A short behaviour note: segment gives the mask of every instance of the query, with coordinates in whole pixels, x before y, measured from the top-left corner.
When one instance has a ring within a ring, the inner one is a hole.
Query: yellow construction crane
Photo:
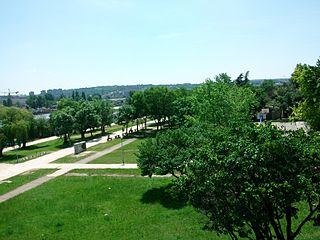
[[[0,92],[0,93],[7,94],[9,95],[7,96],[11,96],[11,94],[17,94],[20,92],[18,91],[10,91],[10,90],[9,88],[7,92]]]

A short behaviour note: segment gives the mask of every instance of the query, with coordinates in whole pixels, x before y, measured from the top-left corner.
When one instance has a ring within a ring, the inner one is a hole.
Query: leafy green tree
[[[82,101],[80,104],[79,108],[76,112],[75,117],[75,128],[80,132],[81,136],[81,138],[85,138],[85,133],[87,129],[90,129],[92,136],[92,133],[95,127],[99,126],[99,117],[94,108],[94,106],[92,102],[86,101]]]
[[[226,74],[228,73],[220,73],[219,75],[215,76],[214,80],[217,82],[220,82],[230,84],[232,82],[231,77]]]
[[[139,128],[138,130],[139,123],[139,119],[144,118],[145,120],[145,128],[146,126],[146,120],[148,112],[148,104],[147,104],[145,95],[144,91],[137,91],[133,93],[130,99],[130,104],[133,108],[133,116],[136,120],[136,128],[138,132]]]
[[[117,118],[117,122],[118,124],[122,124],[125,128],[126,133],[128,133],[128,125],[133,119],[133,111],[134,111],[132,106],[126,103],[119,109],[119,110]]]
[[[67,108],[60,110],[58,110],[50,114],[50,121],[55,133],[59,136],[63,135],[64,137],[64,144],[66,144],[68,143],[68,139],[70,139],[70,134],[72,133],[75,119],[71,113],[71,110]]]
[[[189,128],[184,127],[173,130],[168,130],[160,134],[153,138],[146,139],[139,147],[138,160],[138,166],[141,170],[143,176],[148,176],[150,177],[154,174],[160,175],[171,174],[177,178],[186,174],[188,164],[193,158],[195,149],[199,149],[205,143],[207,139],[203,138],[204,130],[205,128],[203,124],[197,124],[199,125]]]
[[[93,104],[98,117],[98,122],[100,123],[102,135],[103,134],[105,133],[105,126],[110,126],[113,120],[112,111],[112,104],[110,101],[104,100],[98,99],[100,100],[94,100]]]
[[[51,125],[50,124],[50,120],[42,117],[38,118],[35,118],[33,122],[32,123],[30,134],[31,137],[32,135],[32,138],[39,138],[48,137],[52,135],[53,134]]]
[[[203,145],[202,155],[198,154],[189,165],[187,177],[181,179],[181,188],[190,193],[190,200],[193,206],[200,210],[208,216],[210,221],[208,227],[220,233],[229,234],[233,240],[239,237],[262,239],[283,239],[291,240],[296,238],[305,224],[319,211],[320,197],[319,185],[320,181],[320,173],[316,170],[320,163],[318,137],[307,135],[302,131],[285,133],[268,126],[254,127],[242,129],[231,136],[227,134],[221,134],[217,137],[213,136],[210,144]],[[307,213],[303,216],[300,212],[303,208]],[[298,213],[301,218],[297,220]]]
[[[12,146],[17,143],[23,147],[25,147],[26,143],[29,138],[29,132],[31,124],[33,120],[33,114],[26,110],[14,107],[0,107],[0,156],[2,156],[2,152],[4,147],[8,146]]]
[[[234,123],[245,122],[250,122],[252,118],[255,114],[254,110],[257,103],[254,93],[248,88],[244,87],[239,87],[236,85],[230,84],[226,84],[222,82],[213,82],[212,80],[208,80],[204,83],[194,91],[193,103],[193,107],[194,117],[201,122],[208,122],[217,125],[229,125],[234,122]]]
[[[142,175],[163,174],[171,173],[177,177],[175,188],[188,197],[192,205],[208,217],[207,227],[221,234],[229,234],[232,239],[244,238],[261,240],[262,239],[270,239],[292,240],[296,238],[305,224],[315,218],[317,213],[320,209],[320,175],[318,168],[320,161],[319,136],[311,134],[307,135],[303,131],[293,132],[283,132],[274,128],[270,125],[265,126],[245,125],[240,128],[219,126],[213,127],[202,125],[202,126],[184,129],[171,130],[159,135],[154,139],[147,140],[139,149],[139,155],[138,164],[142,171]]]
[[[315,66],[298,64],[293,74],[292,75],[291,79],[296,85],[297,83],[298,88],[302,95],[303,99],[299,104],[294,110],[294,114],[300,113],[303,119],[307,121],[314,130],[319,131],[320,129],[320,118],[319,120],[320,112],[320,58]]]
[[[57,103],[57,108],[58,110],[62,110],[67,108],[73,112],[70,112],[70,114],[75,114],[75,113],[79,108],[79,103],[71,99],[67,98],[61,98]]]
[[[175,98],[175,99],[172,104],[173,110],[173,114],[171,118],[170,125],[177,126],[181,127],[182,126],[186,124],[193,115],[192,104],[193,97],[192,95],[192,91],[188,90],[184,88],[179,88],[181,89],[174,90]]]
[[[174,114],[173,110],[173,103],[175,99],[174,96],[173,92],[168,89],[169,88],[161,87],[151,87],[153,88],[146,89],[145,92],[145,96],[148,107],[147,107],[149,114],[148,113],[149,116],[157,121],[157,131],[161,125],[161,121],[165,121],[167,118],[170,123],[170,117]]]

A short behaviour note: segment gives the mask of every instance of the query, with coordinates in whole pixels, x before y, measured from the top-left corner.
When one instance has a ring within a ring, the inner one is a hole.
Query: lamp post
[[[122,164],[124,167],[124,154],[123,143],[123,139],[122,141],[123,137],[123,130],[122,128],[122,132],[121,143],[121,147],[122,151],[121,149],[122,153]]]

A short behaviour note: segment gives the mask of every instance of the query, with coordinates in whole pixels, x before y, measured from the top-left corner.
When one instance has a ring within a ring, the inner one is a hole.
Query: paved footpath
[[[34,169],[43,168],[43,165],[50,163],[58,159],[74,153],[74,149],[73,147],[69,147],[69,148],[62,149],[46,155],[44,155],[35,159],[27,161],[22,163],[14,164],[10,164],[0,163],[0,181],[7,179],[20,174],[26,171],[28,171]],[[87,148],[94,146],[98,144],[107,142],[108,136],[105,136],[98,139],[91,140],[86,143]],[[118,131],[111,134],[110,133],[110,137],[114,138],[117,135],[121,135],[123,131]],[[126,144],[124,140],[123,144]],[[118,148],[122,146],[115,145],[119,147]],[[113,151],[115,150],[114,148]]]
[[[136,169],[138,164],[87,164],[90,162],[102,156],[112,152],[136,140],[134,137],[133,139],[123,140],[122,143],[113,146],[102,151],[96,153],[86,158],[82,159],[75,163],[52,163],[53,161],[71,154],[74,152],[74,148],[72,147],[60,150],[40,157],[23,163],[13,164],[0,164],[0,181],[7,179],[20,174],[24,172],[29,171],[35,169],[59,169],[56,171],[46,176],[41,177],[35,180],[21,186],[11,191],[0,196],[0,203],[5,201],[18,195],[22,193],[38,186],[48,181],[57,177],[65,174],[71,170],[76,169]],[[108,136],[105,136],[99,139],[95,139],[87,142],[87,147],[91,147],[101,143],[104,143],[108,141]],[[117,131],[109,136],[113,138],[117,135],[121,135],[123,131]]]

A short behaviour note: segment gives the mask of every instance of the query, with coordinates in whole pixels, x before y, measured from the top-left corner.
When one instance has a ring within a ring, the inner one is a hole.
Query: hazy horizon
[[[0,14],[0,73],[1,85],[0,92],[11,90],[26,94],[30,91],[38,92],[49,89],[64,89],[113,85],[198,83],[225,71],[234,79],[240,74],[250,70],[250,79],[289,78],[297,63],[315,64],[320,54],[320,33],[317,29],[320,21],[320,2],[315,0],[305,2],[287,0],[262,2],[247,0],[217,2],[208,0],[188,1],[163,1],[159,2],[124,0],[73,0],[67,1],[59,0],[50,2],[37,0],[27,0],[18,2],[8,1],[1,3]]]

